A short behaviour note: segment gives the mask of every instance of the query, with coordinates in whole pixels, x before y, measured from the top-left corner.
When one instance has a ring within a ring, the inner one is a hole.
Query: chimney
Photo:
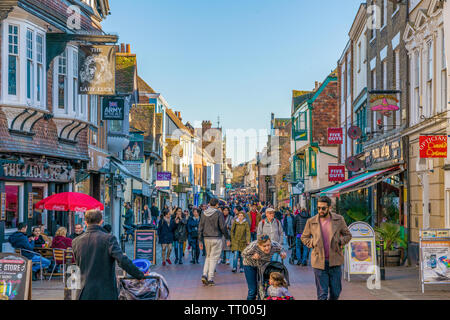
[[[120,46],[119,45],[115,45],[115,50],[116,52],[120,52]]]
[[[131,53],[130,44],[127,44],[126,47],[126,53],[129,53],[127,54]]]
[[[120,53],[125,53],[125,44],[123,43],[121,43],[121,48]]]

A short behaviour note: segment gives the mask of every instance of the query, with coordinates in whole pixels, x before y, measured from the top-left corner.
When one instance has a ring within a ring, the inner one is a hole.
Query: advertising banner
[[[450,283],[450,241],[426,241],[425,239],[422,243],[422,258],[423,282],[428,283],[432,283],[441,282]]]
[[[328,144],[343,144],[343,128],[328,128]]]
[[[377,265],[375,233],[372,227],[368,224],[364,222],[359,221],[352,224],[348,227],[350,232],[352,235],[352,239],[349,244],[347,244],[345,248],[346,252],[345,259],[345,275],[350,282],[350,275],[354,274],[365,275],[370,275],[377,274]]]
[[[350,241],[348,253],[349,269],[351,274],[374,274],[375,244],[372,238],[357,238]]]
[[[435,136],[420,136],[419,146],[420,154],[420,158],[447,158],[447,135],[437,135]]]
[[[80,45],[79,48],[79,94],[96,95],[115,95],[115,51],[114,46],[98,45]]]
[[[345,166],[341,165],[329,165],[328,169],[328,173],[329,181],[332,182],[344,182],[345,180]]]

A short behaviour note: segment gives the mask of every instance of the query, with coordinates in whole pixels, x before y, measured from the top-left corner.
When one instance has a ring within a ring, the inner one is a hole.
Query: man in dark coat
[[[140,280],[144,278],[144,274],[134,265],[130,259],[123,255],[116,237],[105,232],[101,226],[103,224],[102,211],[94,210],[86,212],[85,217],[87,228],[86,232],[74,239],[72,243],[76,264],[80,269],[81,279],[81,289],[78,296],[78,300],[118,300],[118,293],[115,268],[115,260],[120,267],[133,277]]]
[[[125,206],[126,210],[125,215],[122,216],[125,218],[124,223],[124,225],[130,226],[131,227],[133,225],[134,221],[134,214],[130,203],[125,203]]]
[[[151,224],[157,225],[157,220],[160,214],[158,207],[157,207],[155,202],[153,202],[152,206],[150,210],[151,210],[151,214],[152,220]]]

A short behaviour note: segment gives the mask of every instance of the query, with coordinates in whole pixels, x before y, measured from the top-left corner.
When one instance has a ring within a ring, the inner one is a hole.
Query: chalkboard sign
[[[31,300],[31,261],[18,254],[8,253],[0,253],[0,300]]]
[[[156,244],[155,240],[156,240],[156,230],[135,230],[135,235],[134,259],[146,259],[150,261],[154,265],[156,262]]]

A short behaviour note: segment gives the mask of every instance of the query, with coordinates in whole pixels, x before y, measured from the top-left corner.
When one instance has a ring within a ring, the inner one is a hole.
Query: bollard
[[[385,264],[384,247],[384,242],[382,239],[380,242],[380,278],[381,280],[385,280]]]

